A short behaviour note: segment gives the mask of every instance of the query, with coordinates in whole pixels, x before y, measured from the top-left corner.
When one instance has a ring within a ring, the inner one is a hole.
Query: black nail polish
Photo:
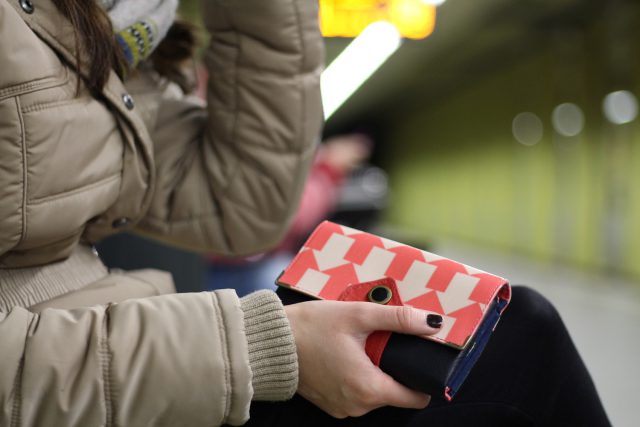
[[[435,328],[441,328],[443,319],[441,315],[433,314],[428,314],[426,318],[426,322],[428,326]]]

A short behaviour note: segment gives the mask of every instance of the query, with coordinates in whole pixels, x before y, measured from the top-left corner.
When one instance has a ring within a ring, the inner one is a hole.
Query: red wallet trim
[[[394,279],[385,276],[385,278],[367,282],[355,284],[348,287],[338,298],[339,301],[361,301],[368,302],[368,294],[375,286],[385,286],[389,288],[392,294],[391,298],[385,305],[399,306],[403,305]],[[376,366],[379,366],[383,352],[391,336],[391,332],[387,331],[375,331],[369,335],[366,341],[365,348],[365,352]]]

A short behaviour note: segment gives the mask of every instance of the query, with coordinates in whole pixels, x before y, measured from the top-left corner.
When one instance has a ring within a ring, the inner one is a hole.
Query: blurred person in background
[[[378,329],[425,336],[437,332],[438,326],[416,310],[365,303],[307,302],[284,308],[273,292],[261,291],[239,299],[233,290],[174,295],[171,277],[158,271],[108,272],[90,246],[110,234],[130,229],[192,250],[237,256],[263,251],[280,240],[295,210],[322,121],[319,92],[322,48],[315,1],[205,0],[204,20],[212,38],[206,53],[210,79],[207,108],[185,96],[179,63],[191,56],[193,38],[185,25],[174,24],[175,0],[0,0],[0,201],[0,424],[22,426],[243,425],[249,418],[252,425],[364,425],[412,423],[416,425],[606,425],[606,419],[590,379],[555,310],[542,297],[523,288],[514,288],[514,301],[468,385],[452,406],[435,403],[425,411],[430,396],[405,388],[373,365],[364,352],[366,336]],[[300,396],[278,407],[258,401],[286,401],[297,391]]]
[[[283,240],[273,251],[247,258],[229,258],[213,256],[210,259],[206,288],[210,290],[232,288],[241,296],[260,289],[275,289],[275,279],[292,259],[302,243],[318,224],[329,217],[335,211],[343,183],[351,173],[366,161],[371,152],[372,142],[368,136],[356,133],[331,137],[320,146],[304,187],[300,204],[292,223]]]

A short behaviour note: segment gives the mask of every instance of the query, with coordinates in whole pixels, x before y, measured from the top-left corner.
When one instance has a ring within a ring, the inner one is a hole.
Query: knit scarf
[[[130,66],[134,68],[142,61],[148,57],[166,35],[175,18],[178,0],[98,0],[99,4],[106,10],[111,20],[119,43]]]

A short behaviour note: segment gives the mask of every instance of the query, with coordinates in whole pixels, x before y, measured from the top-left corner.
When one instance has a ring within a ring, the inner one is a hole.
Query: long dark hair
[[[122,52],[117,43],[109,17],[103,9],[93,0],[52,0],[58,9],[70,22],[74,29],[75,35],[76,61],[79,65],[81,49],[85,50],[89,58],[89,64],[88,77],[86,83],[90,90],[98,92],[102,89],[108,78],[110,70],[114,68],[121,77],[126,71],[126,61]]]
[[[124,54],[117,42],[111,22],[106,12],[99,6],[95,0],[52,0],[59,10],[70,22],[74,29],[76,50],[76,61],[79,65],[81,48],[87,53],[89,60],[89,68],[86,83],[89,89],[95,93],[99,93],[104,86],[112,69],[116,71],[121,78],[129,71]],[[177,81],[185,88],[180,79],[182,75],[181,70],[182,62],[189,58],[193,57],[196,43],[195,31],[193,26],[184,22],[176,21],[154,53],[151,59],[156,69],[159,73]]]

